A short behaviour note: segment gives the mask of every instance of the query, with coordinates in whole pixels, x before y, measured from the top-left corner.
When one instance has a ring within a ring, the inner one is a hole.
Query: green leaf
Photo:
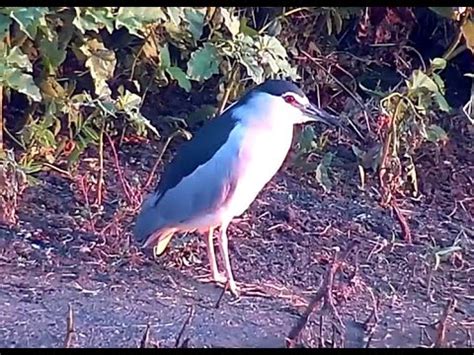
[[[439,89],[440,93],[444,93],[445,89],[445,85],[443,80],[442,80],[441,76],[435,73],[433,73],[432,76],[432,78],[437,85]]]
[[[40,40],[39,45],[39,50],[43,58],[43,62],[48,69],[51,74],[54,73],[57,68],[63,63],[66,58],[66,50],[61,47],[58,42],[58,38],[54,37],[50,40],[45,37]]]
[[[259,32],[251,27],[247,25],[247,19],[245,18],[241,18],[239,22],[240,22],[240,27],[239,32],[240,32],[245,35],[251,37],[255,37],[259,35]]]
[[[209,119],[210,119],[215,115],[217,111],[215,107],[211,105],[203,105],[192,112],[191,112],[186,120],[188,124],[192,125],[204,122]]]
[[[194,40],[195,41],[199,40],[202,34],[204,23],[205,13],[193,8],[186,8],[184,11],[184,16],[185,20],[188,24],[188,28]]]
[[[181,68],[173,66],[174,67],[168,67],[166,70],[171,77],[172,78],[176,80],[177,80],[179,86],[185,90],[185,91],[190,92],[191,88],[191,83],[187,77],[186,74]]]
[[[90,16],[94,19],[96,23],[100,23],[104,25],[107,30],[110,34],[113,32],[114,28],[114,16],[112,12],[112,8],[108,7],[102,7],[98,8],[91,8],[88,12]]]
[[[446,132],[440,127],[436,125],[433,124],[426,128],[427,138],[427,140],[431,142],[436,143],[440,141],[444,141],[448,140],[448,136]]]
[[[434,96],[436,103],[437,101],[438,106],[442,111],[446,112],[450,112],[451,108],[448,103],[445,97],[440,93],[435,93]]]
[[[8,35],[10,26],[12,21],[11,20],[9,16],[2,14],[0,14],[0,41],[3,41],[6,36]]]
[[[444,58],[436,58],[432,60],[431,61],[431,66],[433,70],[442,70],[446,68],[447,62]]]
[[[433,80],[420,70],[414,70],[412,78],[410,82],[411,89],[415,91],[421,88],[425,88],[431,92],[439,92],[439,88],[438,86]]]
[[[263,82],[264,78],[264,70],[253,55],[250,52],[249,54],[245,53],[241,57],[240,61],[242,65],[243,64],[246,69],[247,73],[252,79],[255,83],[259,84]]]
[[[314,139],[316,134],[313,128],[313,127],[308,125],[304,127],[301,133],[298,141],[298,145],[299,149],[302,153],[306,153],[310,152],[314,149],[315,145]]]
[[[265,35],[261,38],[262,44],[262,49],[266,50],[274,56],[276,57],[283,58],[287,58],[287,54],[286,50],[281,43],[277,38]]]
[[[12,18],[19,24],[20,28],[30,39],[34,40],[37,33],[38,27],[47,27],[45,16],[49,11],[47,7],[12,7],[11,9],[10,17]]]
[[[322,186],[326,193],[327,192],[331,189],[332,184],[329,178],[329,168],[333,158],[334,154],[330,152],[329,152],[324,155],[324,156],[322,160],[318,165],[316,169],[316,179],[318,183]]]
[[[429,7],[430,10],[441,16],[446,18],[453,19],[455,18],[454,11],[453,7]]]
[[[109,33],[112,33],[114,26],[114,18],[111,7],[75,7],[76,16],[73,21],[74,26],[76,26],[83,34],[87,31],[93,31],[97,33],[105,26]]]
[[[171,63],[169,50],[168,45],[166,42],[165,45],[162,47],[160,47],[159,57],[160,61],[160,64],[161,68],[165,68],[163,69],[170,67]]]
[[[88,137],[90,141],[98,142],[100,139],[100,138],[97,132],[91,127],[87,125],[84,125],[82,128],[82,133],[84,133],[87,139]]]
[[[21,72],[19,69],[8,69],[4,74],[3,80],[7,86],[17,91],[26,95],[31,98],[35,101],[40,102],[42,97],[41,96],[39,88],[35,84],[32,76]]]
[[[179,7],[167,7],[167,13],[171,20],[175,26],[179,26],[181,22],[183,15],[183,9]]]
[[[203,47],[197,50],[191,54],[191,57],[187,64],[187,74],[190,79],[198,81],[208,80],[212,75],[219,73],[219,67],[220,59],[216,49],[213,45],[209,43],[205,43]]]
[[[20,48],[16,46],[11,49],[6,59],[7,63],[12,66],[31,72],[32,70],[32,65],[27,55],[22,52]]]
[[[143,37],[141,33],[143,30],[145,24],[153,23],[157,22],[161,20],[165,21],[167,20],[166,16],[163,11],[160,7],[120,7],[117,14],[116,19],[116,28],[118,29],[125,26],[130,33],[139,37]]]

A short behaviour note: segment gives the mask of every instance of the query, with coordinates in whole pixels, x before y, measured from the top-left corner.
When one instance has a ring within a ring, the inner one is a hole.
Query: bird
[[[231,104],[219,115],[209,120],[196,132],[192,138],[181,145],[169,164],[165,166],[161,177],[154,191],[143,201],[133,229],[135,239],[143,249],[154,245],[156,254],[162,254],[175,233],[199,232],[205,239],[211,277],[214,282],[226,284],[233,295],[239,298],[240,292],[234,278],[229,257],[227,229],[234,218],[242,215],[249,207],[260,192],[278,171],[283,163],[291,147],[294,126],[319,121],[331,126],[340,126],[336,117],[312,104],[304,93],[294,82],[282,79],[274,79],[265,81],[249,90],[237,101]],[[219,228],[217,241],[225,272],[219,271],[214,246],[214,231]]]

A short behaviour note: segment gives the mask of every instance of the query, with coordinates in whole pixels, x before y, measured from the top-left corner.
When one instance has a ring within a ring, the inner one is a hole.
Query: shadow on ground
[[[0,347],[64,347],[69,303],[74,311],[76,336],[72,345],[79,347],[138,347],[148,323],[151,339],[163,347],[174,347],[179,333],[191,314],[180,341],[187,339],[189,347],[284,347],[286,338],[301,316],[320,284],[336,247],[345,250],[354,240],[358,247],[350,254],[335,278],[332,294],[346,329],[340,334],[336,331],[334,317],[317,306],[298,341],[305,346],[388,347],[431,346],[439,336],[439,322],[450,298],[458,302],[446,321],[446,346],[470,346],[474,306],[472,300],[472,268],[473,257],[472,204],[468,201],[460,207],[461,196],[472,196],[472,160],[457,165],[456,174],[448,173],[450,179],[439,179],[448,168],[424,169],[425,191],[434,183],[439,194],[408,202],[402,207],[408,211],[414,242],[409,246],[401,240],[399,227],[390,213],[377,205],[377,197],[369,186],[366,192],[357,191],[356,182],[340,184],[328,195],[285,170],[277,175],[260,195],[249,211],[230,227],[231,255],[236,278],[252,291],[237,301],[227,294],[219,301],[222,290],[214,285],[200,282],[195,279],[208,271],[204,242],[195,235],[177,237],[165,255],[155,262],[150,256],[139,252],[130,240],[128,219],[124,229],[103,238],[85,230],[83,213],[71,182],[52,173],[41,175],[41,184],[28,190],[19,209],[20,222],[14,229],[0,228]],[[121,157],[128,179],[134,179],[137,171],[150,169],[157,153],[151,147],[148,158],[143,157],[143,146]],[[108,183],[108,202],[120,188],[118,184]],[[115,201],[104,207],[110,218]],[[107,171],[115,175],[112,164]]]

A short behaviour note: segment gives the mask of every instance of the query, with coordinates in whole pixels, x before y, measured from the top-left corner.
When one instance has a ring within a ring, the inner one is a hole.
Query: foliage
[[[168,85],[174,82],[189,93],[194,82],[201,84],[217,74],[226,74],[230,69],[242,79],[248,78],[257,83],[269,77],[280,76],[296,77],[295,68],[290,65],[285,49],[276,37],[258,33],[236,16],[236,10],[232,8],[182,8],[98,7],[26,8],[4,7],[0,9],[0,31],[2,38],[0,49],[0,83],[7,91],[12,90],[26,95],[34,102],[39,103],[32,112],[25,112],[28,124],[15,136],[24,150],[21,161],[28,166],[44,160],[51,164],[64,155],[73,164],[87,146],[98,144],[101,127],[105,124],[107,131],[122,125],[131,126],[140,134],[145,134],[148,130],[159,136],[157,130],[140,112],[143,96],[153,84]],[[118,78],[118,71],[131,73],[130,78],[135,90],[134,94],[122,86],[115,93],[109,84]],[[128,32],[122,45],[106,40],[107,34],[112,35],[124,29]],[[150,61],[155,65],[154,78],[149,82],[143,81],[143,72]],[[93,86],[79,91],[78,84],[88,87],[87,76],[92,79]],[[66,67],[74,64],[73,72]],[[124,48],[130,51],[123,57]],[[134,51],[136,58],[130,61]],[[69,148],[64,150],[65,141]],[[210,34],[204,34],[205,27]]]
[[[9,225],[15,225],[17,221],[16,218],[16,209],[19,201],[19,197],[26,186],[27,182],[27,175],[16,162],[12,151],[6,151],[4,156],[0,163],[0,222]]]
[[[373,8],[373,16],[380,19],[370,18],[369,8],[343,7],[259,8],[271,14],[260,23],[255,19],[258,8],[208,7],[0,7],[0,82],[7,105],[12,102],[15,93],[24,95],[30,103],[24,110],[24,124],[14,132],[7,131],[0,117],[0,124],[16,147],[19,164],[30,173],[58,164],[73,168],[89,146],[100,146],[104,134],[132,131],[140,135],[150,133],[159,138],[161,128],[142,114],[141,108],[151,94],[160,94],[165,87],[181,88],[183,95],[199,92],[202,87],[210,87],[221,110],[248,86],[272,78],[300,79],[307,89],[316,91],[320,103],[320,88],[326,86],[331,89],[354,96],[359,83],[354,75],[325,54],[334,52],[347,33],[353,31],[354,20],[359,23],[356,38],[362,45],[371,25],[376,44],[383,42],[391,27],[409,25],[413,16],[410,9],[397,13],[395,8]],[[365,152],[367,147],[353,145],[354,153],[359,157],[370,155],[373,170],[385,169],[392,158],[396,161],[405,158],[412,162],[415,149],[424,141],[439,143],[447,140],[447,133],[436,123],[438,119],[433,110],[448,112],[450,108],[445,98],[445,85],[439,74],[463,48],[473,51],[474,30],[471,8],[441,8],[431,7],[432,11],[447,19],[459,32],[458,39],[443,57],[433,59],[428,70],[406,66],[401,71],[409,78],[394,92],[378,88],[364,90],[380,101],[378,147],[372,152]],[[303,132],[298,145],[297,159],[325,190],[331,189],[330,167],[333,155],[323,151],[328,142],[328,136],[320,136],[309,126]],[[381,59],[390,50],[396,64],[406,61],[407,30],[398,47],[375,46],[374,50]],[[208,117],[217,110],[213,106],[203,105],[190,117],[190,121],[199,115]],[[302,53],[319,56],[310,63],[302,60]],[[307,164],[314,151],[318,153],[318,162]],[[410,167],[411,175],[416,182],[415,168]],[[339,74],[345,70],[346,79]]]

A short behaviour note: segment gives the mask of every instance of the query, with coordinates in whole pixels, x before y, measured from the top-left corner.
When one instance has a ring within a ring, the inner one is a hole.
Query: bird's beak
[[[301,108],[308,122],[315,122],[319,121],[329,126],[334,126],[338,127],[343,128],[340,123],[336,116],[330,114],[323,110],[318,108],[314,104],[310,103]]]

